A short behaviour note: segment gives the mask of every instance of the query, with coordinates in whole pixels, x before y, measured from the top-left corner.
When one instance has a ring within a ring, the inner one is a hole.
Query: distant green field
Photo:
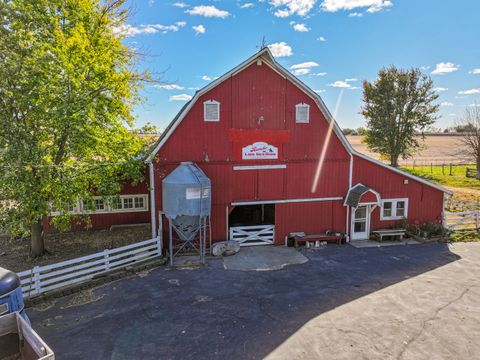
[[[475,168],[475,165],[453,165],[450,173],[450,167],[447,163],[442,169],[442,165],[437,165],[415,166],[415,168],[409,166],[401,167],[401,169],[410,173],[424,178],[440,185],[467,188],[480,190],[480,180],[473,178],[466,178],[466,168]]]

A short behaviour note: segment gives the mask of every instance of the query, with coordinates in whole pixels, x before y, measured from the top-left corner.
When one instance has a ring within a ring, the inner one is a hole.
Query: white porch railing
[[[238,241],[240,244],[240,246],[244,246],[265,245],[274,243],[275,235],[274,225],[258,225],[254,226],[248,226],[230,227],[230,240]]]
[[[101,252],[45,266],[37,266],[29,270],[21,272],[17,274],[20,278],[24,297],[27,298],[41,294],[46,292],[89,280],[103,273],[128,266],[135,262],[146,260],[161,256],[161,239],[159,237],[148,240],[113,249],[107,249]]]
[[[471,211],[455,212],[445,212],[445,225],[447,229],[452,230],[472,230],[480,228],[480,211],[476,210]]]

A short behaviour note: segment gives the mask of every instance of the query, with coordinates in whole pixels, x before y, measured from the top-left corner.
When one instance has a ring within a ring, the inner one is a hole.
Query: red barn
[[[444,196],[448,190],[422,179],[403,172],[357,152],[348,142],[320,97],[275,61],[269,50],[265,48],[201,90],[184,106],[162,135],[147,160],[149,171],[149,207],[152,235],[156,236],[162,204],[162,179],[182,162],[189,161],[196,163],[212,181],[212,201],[211,228],[213,241],[224,240],[232,236],[240,229],[260,233],[251,237],[251,243],[265,243],[284,244],[286,235],[292,232],[321,233],[327,230],[346,233],[351,240],[368,238],[372,230],[389,227],[403,219],[413,222],[442,222]],[[120,218],[123,223],[145,221],[146,207],[141,215]],[[118,223],[121,214],[110,214],[107,222]]]

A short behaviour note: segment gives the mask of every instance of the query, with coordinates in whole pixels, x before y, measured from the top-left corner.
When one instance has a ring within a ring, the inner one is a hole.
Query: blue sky
[[[333,113],[339,94],[343,91],[336,118],[342,128],[363,126],[364,121],[359,113],[362,103],[361,84],[363,80],[373,81],[380,68],[392,64],[403,68],[418,67],[431,76],[439,92],[440,118],[435,127],[450,127],[467,107],[480,102],[480,1],[476,0],[258,0],[203,1],[190,0],[130,0],[127,4],[132,11],[125,27],[118,30],[127,35],[125,41],[144,55],[139,65],[160,77],[162,83],[144,88],[145,102],[135,109],[138,126],[149,122],[163,128],[168,124],[188,98],[212,79],[223,74],[256,52],[264,37],[281,64],[297,74],[308,86],[319,92]]]

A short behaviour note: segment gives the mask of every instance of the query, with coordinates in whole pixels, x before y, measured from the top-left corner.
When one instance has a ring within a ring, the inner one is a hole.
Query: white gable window
[[[309,123],[309,113],[310,107],[309,105],[304,103],[301,103],[296,105],[296,122],[299,123]]]
[[[216,122],[220,121],[220,103],[214,100],[210,100],[205,102],[204,103],[204,121]]]
[[[406,219],[408,215],[408,198],[402,198],[398,199],[386,199],[382,200],[381,220],[397,220]]]

